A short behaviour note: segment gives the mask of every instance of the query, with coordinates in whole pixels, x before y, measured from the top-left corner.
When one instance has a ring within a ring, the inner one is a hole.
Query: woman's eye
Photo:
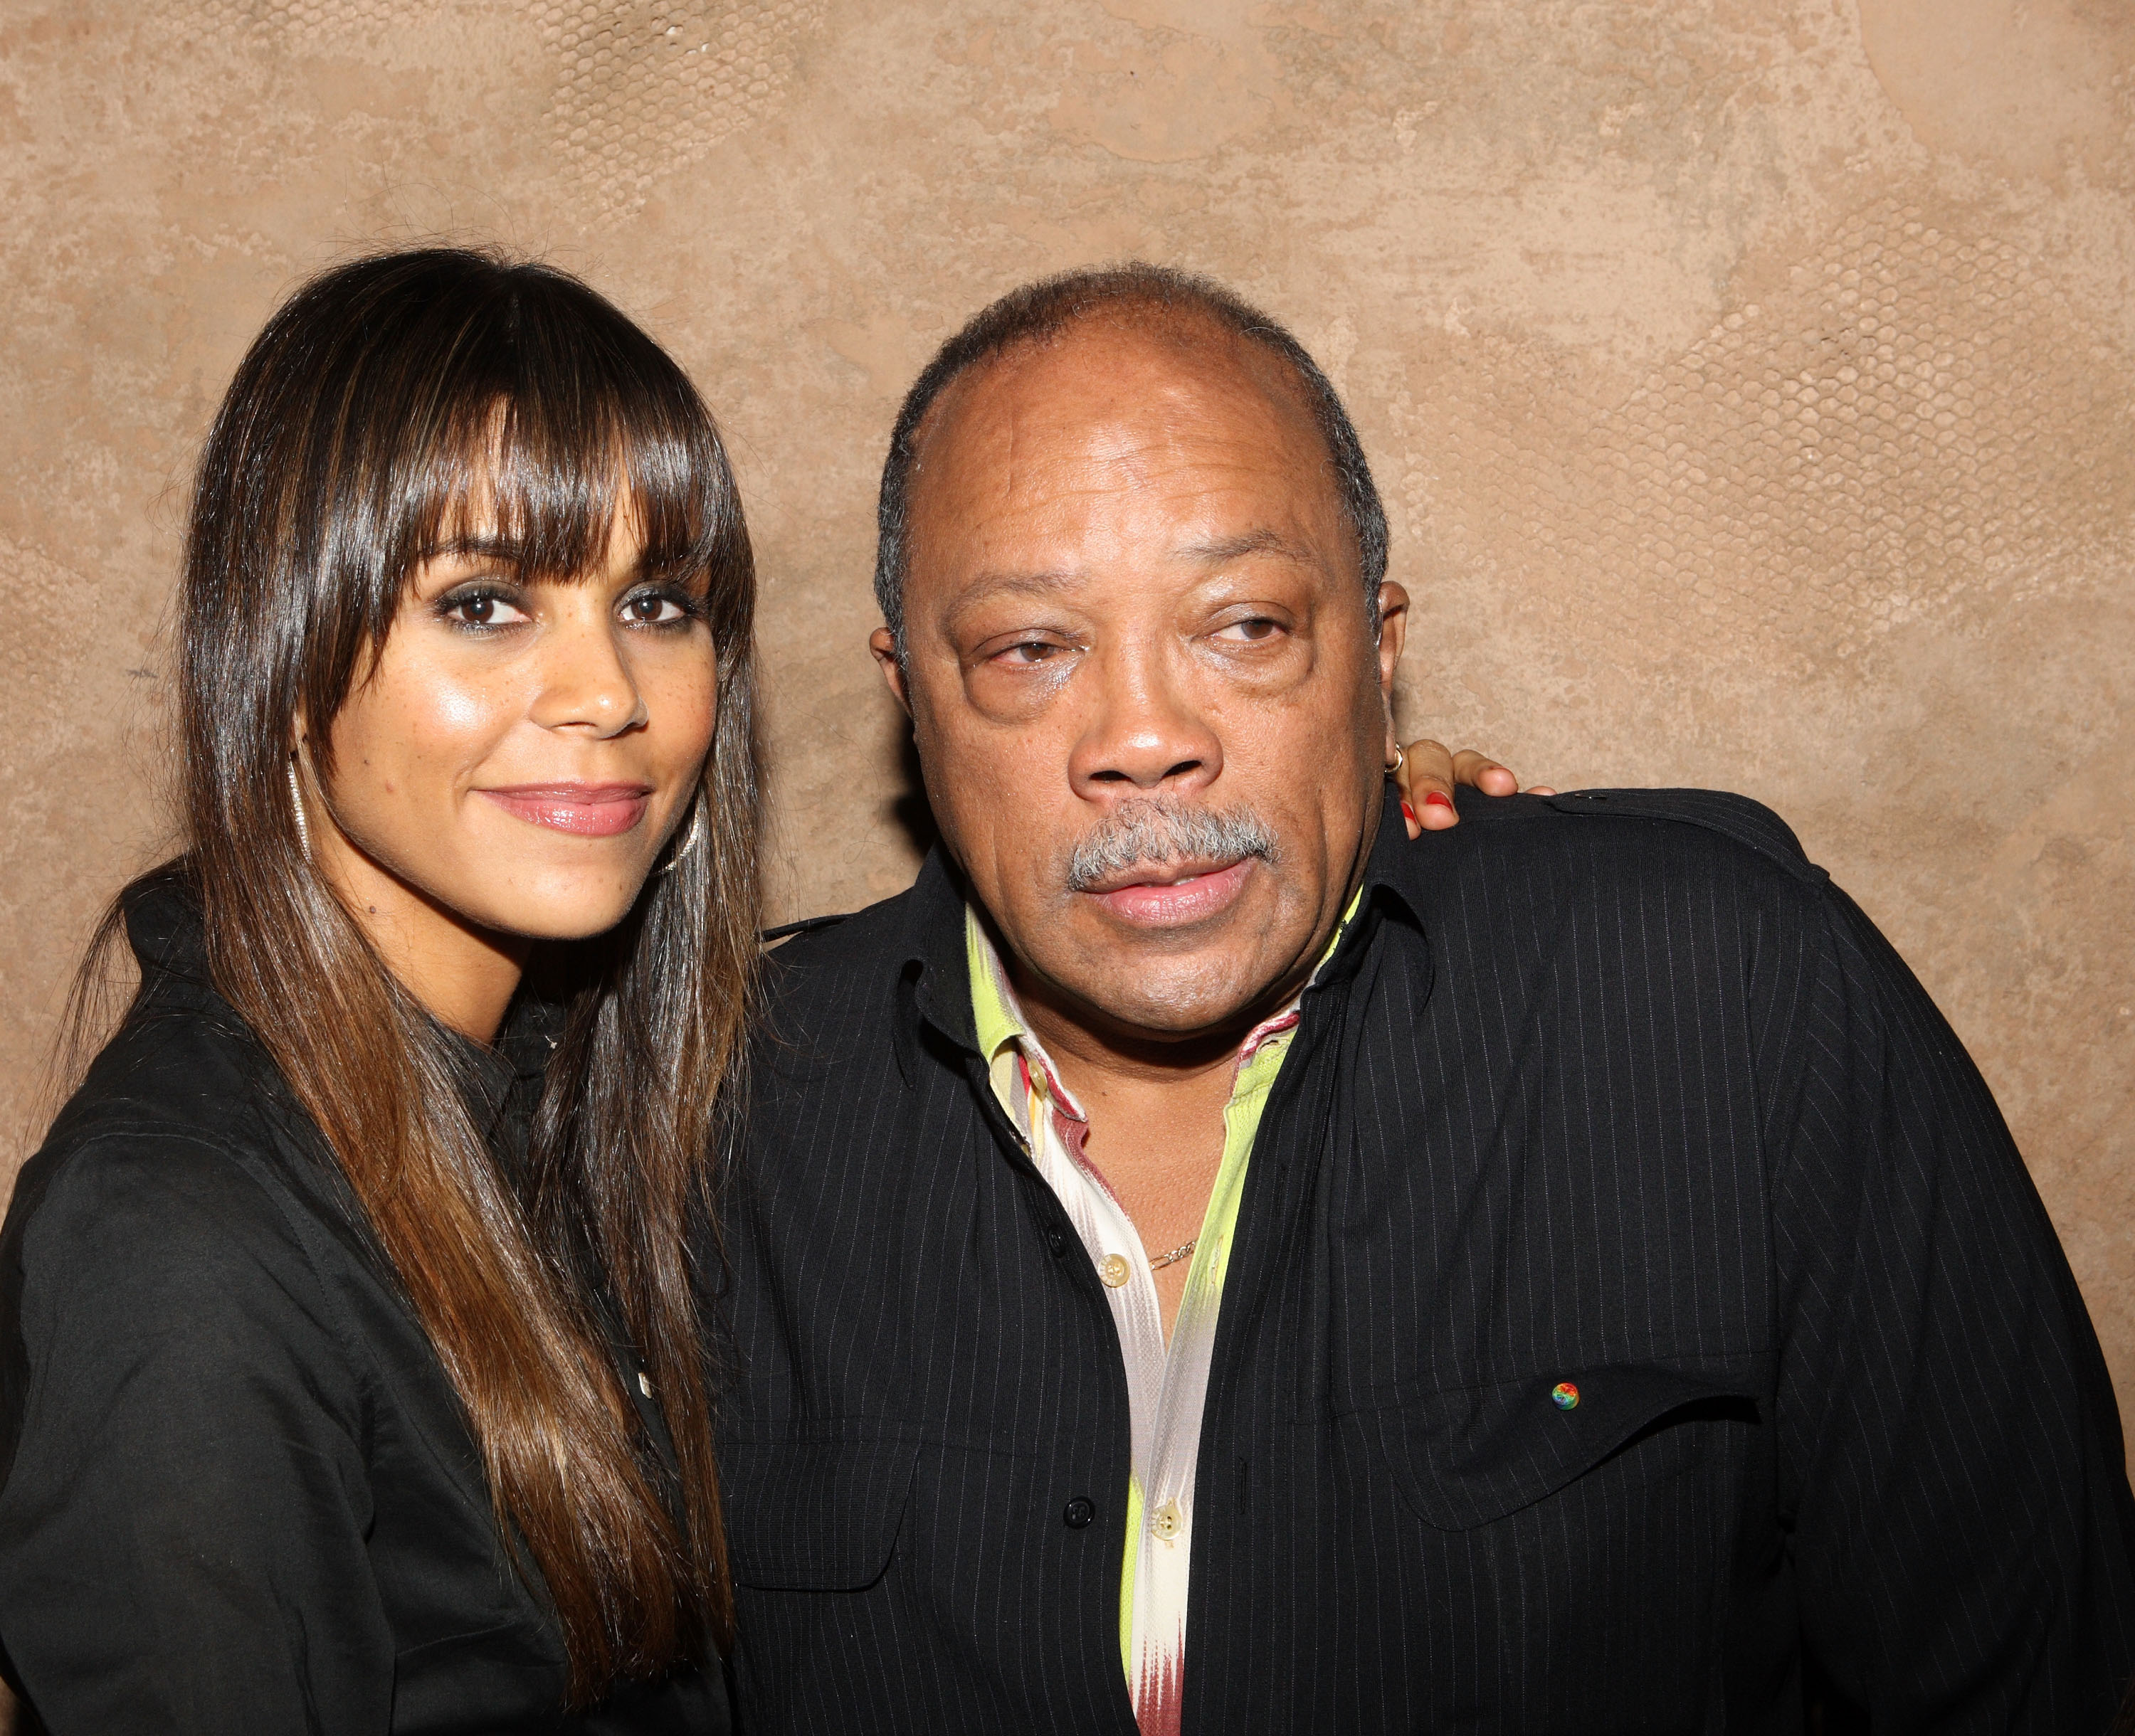
[[[1234,642],[1260,643],[1271,638],[1281,631],[1280,623],[1265,617],[1251,617],[1231,622],[1219,630],[1217,636],[1229,639]]]
[[[506,596],[491,589],[458,592],[443,599],[438,607],[442,617],[453,625],[482,628],[492,627],[525,621],[527,616]]]
[[[635,625],[666,625],[689,618],[689,611],[681,601],[670,594],[659,592],[637,592],[626,599],[622,606],[622,612],[626,620]]]

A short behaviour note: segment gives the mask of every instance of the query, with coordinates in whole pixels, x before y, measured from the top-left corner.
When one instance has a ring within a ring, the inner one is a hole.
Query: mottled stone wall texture
[[[0,1027],[1,1179],[34,1134],[38,1080],[70,965],[100,904],[166,843],[167,611],[188,467],[240,351],[278,298],[312,268],[375,243],[443,235],[496,239],[580,269],[645,322],[695,371],[731,433],[760,550],[777,805],[774,914],[849,907],[902,887],[914,866],[899,730],[866,654],[873,481],[897,396],[932,346],[997,291],[1061,266],[1138,255],[1214,272],[1294,322],[1349,397],[1394,517],[1394,572],[1420,598],[1402,693],[1405,722],[1561,785],[1686,783],[1736,788],[1774,805],[1911,959],[1991,1080],[2069,1249],[2123,1387],[2135,1400],[2135,12],[2121,0],[0,0],[0,936],[8,994]]]

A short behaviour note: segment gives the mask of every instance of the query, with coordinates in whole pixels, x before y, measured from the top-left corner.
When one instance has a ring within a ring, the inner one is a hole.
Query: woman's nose
[[[540,646],[541,683],[530,716],[543,728],[582,732],[603,740],[643,726],[647,718],[643,697],[613,629],[603,620],[585,620],[581,611],[565,611],[551,623]]]

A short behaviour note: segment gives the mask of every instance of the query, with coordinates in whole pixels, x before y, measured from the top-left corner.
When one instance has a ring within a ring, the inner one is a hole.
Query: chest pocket
[[[890,1565],[911,1492],[918,1448],[907,1442],[837,1442],[787,1443],[729,1443],[721,1448],[732,1569],[737,1584],[761,1590],[858,1591],[878,1583]]]
[[[1747,1364],[1696,1370],[1663,1365],[1625,1363],[1587,1367],[1532,1379],[1433,1392],[1354,1414],[1348,1420],[1389,1468],[1404,1500],[1430,1526],[1449,1532],[1471,1530],[1516,1513],[1598,1472],[1632,1484],[1651,1486],[1687,1474],[1707,1462],[1725,1425],[1757,1421],[1756,1385]]]

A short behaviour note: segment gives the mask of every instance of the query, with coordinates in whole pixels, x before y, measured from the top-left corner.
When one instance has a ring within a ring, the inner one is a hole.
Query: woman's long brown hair
[[[711,1173],[732,1117],[756,961],[758,759],[753,720],[753,561],[733,481],[709,414],[677,365],[612,306],[562,272],[456,249],[365,258],[317,278],[283,305],[243,360],[199,466],[184,566],[179,688],[186,866],[201,898],[215,985],[254,1032],[325,1138],[464,1406],[513,1558],[545,1584],[569,1646],[573,1702],[705,1656],[729,1632],[731,1609],[691,1237],[709,1227]],[[300,717],[318,777],[332,790],[331,723],[385,642],[416,562],[474,525],[506,546],[525,577],[574,578],[597,566],[621,495],[634,509],[647,573],[706,575],[719,674],[717,734],[697,797],[702,840],[651,878],[622,926],[597,940],[537,947],[528,980],[565,1009],[523,1177],[504,1173],[465,1105],[452,1038],[401,988],[307,858],[288,773]],[[649,1364],[681,1471],[674,1504],[603,1335],[603,1295]]]

